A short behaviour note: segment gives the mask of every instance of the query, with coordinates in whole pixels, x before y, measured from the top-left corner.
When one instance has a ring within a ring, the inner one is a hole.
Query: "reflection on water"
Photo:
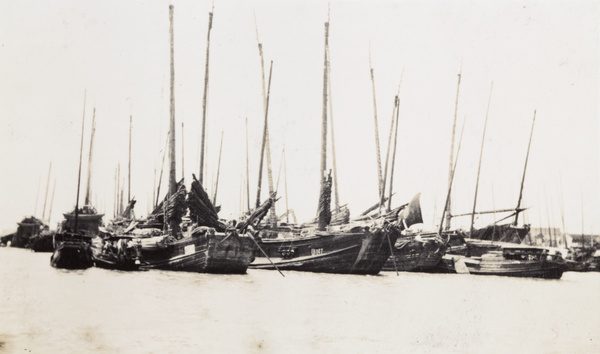
[[[299,352],[433,352],[437,353],[492,352],[600,352],[600,273],[565,273],[559,281],[460,275],[439,275],[385,272],[378,276],[359,276],[286,272],[284,278],[274,271],[249,270],[247,275],[214,275],[166,271],[122,272],[93,268],[82,271],[67,271],[50,268],[50,254],[37,254],[25,250],[1,248],[0,253],[0,351],[20,353],[89,352],[167,353],[172,352],[235,352],[266,353]]]

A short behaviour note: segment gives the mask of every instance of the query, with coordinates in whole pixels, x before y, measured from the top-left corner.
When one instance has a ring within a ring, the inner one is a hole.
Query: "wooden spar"
[[[258,183],[256,205],[257,209],[260,205],[260,198],[262,178],[263,163],[263,159],[265,150],[266,140],[265,141],[268,128],[268,111],[270,92],[271,80],[273,61],[271,61],[270,68],[268,85],[266,106],[264,114],[263,138],[262,140],[260,158]]]
[[[581,206],[582,224],[582,228],[581,232],[582,238],[582,249],[584,246],[584,211],[583,196],[582,185],[581,188]]]
[[[117,169],[115,168],[114,182],[113,199],[113,218],[115,218],[117,214],[117,208],[116,210],[117,200]]]
[[[90,205],[91,203],[91,169],[92,165],[93,147],[95,132],[95,107],[93,110],[92,128],[91,133],[89,153],[88,163],[87,180],[87,186],[85,200],[84,205]]]
[[[130,119],[129,140],[129,145],[128,166],[128,205],[131,200],[131,152],[132,132],[132,115],[130,115]]]
[[[122,202],[121,199],[120,194],[121,196],[121,186],[120,167],[120,162],[117,169],[117,192],[116,190],[117,196],[117,214],[118,216],[121,215],[122,210],[121,209]]]
[[[203,107],[202,126],[200,146],[200,164],[199,181],[203,186],[204,166],[205,141],[206,121],[206,115],[207,97],[209,78],[209,64],[210,42],[210,36],[212,27],[213,13],[212,10],[209,14],[209,18],[207,38],[206,56],[205,69],[204,88],[203,99]]]
[[[439,229],[437,234],[441,236],[443,228],[444,220],[448,205],[448,201],[450,197],[451,193],[452,185],[455,174],[456,169],[460,151],[464,130],[466,123],[466,116],[461,129],[461,134],[459,140],[459,144],[458,144],[456,157],[454,161],[450,177],[446,200],[442,214]],[[448,235],[447,243],[449,240],[450,236]]]
[[[396,111],[398,107],[397,95],[394,99],[394,104],[392,116],[390,129],[389,133],[388,144],[386,155],[385,164],[382,183],[382,188],[380,196],[380,203],[379,208],[381,209],[384,203],[383,199],[385,196],[385,190],[389,160],[390,151],[392,143],[392,137],[394,130],[395,119],[396,115]]]
[[[38,178],[38,185],[37,189],[36,198],[35,207],[33,215],[35,216],[37,213],[37,208],[39,196],[39,192],[41,180],[41,172]]]
[[[518,222],[519,210],[522,199],[523,190],[524,186],[526,172],[529,155],[533,132],[535,122],[536,110],[534,110],[534,112],[531,131],[528,146],[526,157],[522,179],[518,201],[517,206],[515,209],[516,211],[514,223],[512,224],[516,226]]]
[[[56,184],[56,180],[54,180],[52,194],[49,209],[48,223],[50,223],[52,211],[54,196]]]
[[[49,166],[49,170],[48,174],[46,190],[45,195],[44,201],[42,218],[43,220],[45,219],[45,215],[46,205],[48,193],[50,179],[52,164],[52,162],[50,162]]]
[[[455,134],[456,130],[457,114],[458,103],[461,78],[461,72],[459,72],[458,77],[457,91],[456,95],[455,106],[454,118],[452,132],[451,144],[451,148],[449,162],[449,185],[450,183],[451,175],[453,170],[454,150]],[[446,220],[446,230],[449,230],[451,226],[452,213],[451,210],[451,197],[450,195],[447,202],[448,204],[446,207],[447,211]]]
[[[83,143],[84,134],[85,118],[85,113],[86,95],[86,91],[84,91],[84,105],[83,110],[82,127],[81,138],[80,149],[79,170],[78,175],[77,192],[75,209],[74,228],[75,234],[78,230],[78,217],[79,211],[78,213],[79,194],[80,190],[81,170],[82,161]]]
[[[491,186],[492,205],[492,206],[494,210],[493,214],[494,218],[493,228],[492,233],[492,243],[494,240],[494,236],[496,233],[496,225],[497,221],[496,214],[495,208],[496,210],[494,192],[493,187],[493,183]]]
[[[283,156],[284,176],[285,195],[286,207],[286,223],[290,224],[289,223],[289,211],[288,202],[287,183],[287,170],[286,165],[285,150],[285,146],[284,144],[283,151]]]
[[[169,143],[169,164],[170,168],[169,173],[169,197],[174,196],[177,192],[176,169],[176,146],[175,137],[176,133],[175,116],[175,99],[174,95],[175,91],[174,80],[175,76],[174,67],[174,30],[173,17],[174,5],[169,5],[170,35],[170,108]],[[170,219],[170,232],[171,236],[177,236],[179,229],[179,224],[175,217]],[[211,20],[212,18],[212,12],[211,14]]]
[[[125,209],[123,202],[124,198],[124,193],[125,177],[123,177],[122,180],[121,188],[120,193],[120,211],[119,215],[122,215]]]
[[[164,167],[164,163],[167,152],[167,148],[169,140],[170,134],[171,133],[167,132],[167,138],[165,142],[165,146],[163,150],[163,156],[161,166],[161,168],[158,181],[158,185],[156,193],[155,206],[159,205],[158,204],[158,200],[160,196],[160,190],[162,179]]]
[[[335,198],[335,210],[339,211],[340,207],[339,200],[339,196],[337,174],[337,168],[335,148],[335,143],[334,124],[332,106],[332,100],[331,77],[331,62],[330,57],[329,46],[327,46],[327,54],[328,58],[327,62],[328,74],[328,97],[329,115],[331,138],[332,161],[333,173],[334,196]]]
[[[374,109],[374,119],[375,133],[376,151],[378,174],[378,184],[379,198],[381,199],[383,193],[383,189],[382,182],[383,184],[382,173],[380,153],[380,148],[378,128],[377,111],[376,98],[375,87],[374,74],[374,70],[371,65],[370,55],[369,57],[370,65],[370,73],[372,84],[373,97]]]
[[[491,84],[490,92],[487,109],[486,114],[486,118],[485,120],[481,146],[477,177],[476,182],[475,194],[474,198],[473,211],[471,220],[470,231],[470,235],[472,235],[474,228],[474,219],[476,208],[477,196],[479,181],[481,164],[484,144],[488,118],[489,113],[489,109],[491,101],[491,97],[493,86],[493,81]]]
[[[220,171],[221,159],[223,139],[223,134],[224,132],[222,130],[221,137],[220,147],[219,154],[217,170],[217,174],[215,184],[215,188],[213,196],[213,205],[216,205],[216,201],[217,195],[218,186]]]
[[[476,215],[487,214],[491,214],[507,212],[513,212],[516,210],[513,208],[509,208],[505,209],[496,209],[484,211],[476,211],[475,213]],[[454,214],[451,216],[456,217],[471,215],[474,214],[471,212],[467,212],[469,213]],[[519,208],[519,211],[523,211],[529,209],[527,208]]]
[[[327,52],[328,44],[329,26],[329,22],[325,22],[324,26],[325,28],[324,64],[323,87],[322,123],[321,138],[321,149],[320,168],[319,183],[320,187],[320,191],[319,195],[322,195],[324,185],[323,184],[323,178],[325,177],[327,160],[327,99],[328,67],[328,59]],[[319,209],[319,204],[317,208],[317,214]]]
[[[249,159],[248,138],[248,120],[246,116],[246,185],[247,205],[247,211],[251,210],[250,209],[250,193],[249,174]]]
[[[279,183],[281,174],[281,170],[283,165],[284,155],[283,155],[285,151],[283,150],[278,172],[277,181],[275,185],[275,191],[278,191]]]
[[[182,122],[181,125],[182,131],[181,135],[182,141],[182,173],[181,177],[183,178],[185,177],[184,164],[185,160],[184,159],[184,149],[185,151],[184,144],[184,122]]]

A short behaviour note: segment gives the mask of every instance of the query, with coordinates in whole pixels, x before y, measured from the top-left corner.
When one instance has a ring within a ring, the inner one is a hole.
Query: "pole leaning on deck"
[[[450,187],[453,172],[454,154],[454,146],[456,129],[457,113],[459,93],[461,78],[461,73],[459,73],[458,76],[457,92],[456,94],[455,107],[453,127],[452,130],[451,147],[449,163],[449,189]],[[451,212],[451,196],[447,199],[447,204],[445,207],[447,213],[446,216],[446,227],[445,225],[446,230],[449,230],[451,226],[452,213]]]
[[[205,71],[203,102],[202,131],[201,130],[200,164],[199,181],[203,186],[204,166],[204,158],[205,142],[206,120],[206,115],[207,95],[209,79],[209,64],[210,42],[210,36],[212,27],[213,13],[212,10],[209,14],[209,19],[207,39]]]
[[[84,205],[90,205],[91,203],[91,170],[92,164],[93,150],[95,131],[95,109],[94,107],[93,114],[92,123],[92,127],[89,152],[88,163],[87,186],[85,200]]]
[[[375,87],[374,74],[374,70],[371,65],[370,69],[370,73],[372,84],[374,111],[375,136],[377,160],[378,176],[378,184],[379,198],[381,199],[383,193],[382,182],[382,171],[380,153],[380,148],[378,128],[377,112],[376,99]]]
[[[481,148],[477,175],[475,192],[474,199],[473,210],[471,219],[470,230],[470,237],[474,236],[473,235],[474,225],[474,220],[476,208],[477,196],[479,181],[481,165],[483,151],[486,131],[490,105],[493,86],[493,82],[492,81],[490,92],[487,109],[486,113],[486,117],[484,125]]]
[[[132,133],[132,115],[130,115],[130,119],[129,140],[129,146],[128,167],[128,205],[131,200],[131,153]]]

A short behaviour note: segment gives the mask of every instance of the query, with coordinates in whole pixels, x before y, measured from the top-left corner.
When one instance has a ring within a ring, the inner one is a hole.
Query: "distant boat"
[[[86,269],[94,265],[94,261],[92,253],[92,238],[97,234],[102,221],[103,214],[97,213],[96,209],[90,206],[85,206],[70,213],[64,213],[65,219],[62,224],[60,230],[54,235],[53,242],[54,250],[51,259],[51,265],[56,268],[73,269]]]
[[[384,266],[382,270],[387,271],[425,271],[436,266],[440,261],[445,253],[448,244],[436,233],[413,233],[407,235],[403,235],[398,237],[394,246],[394,251]]]
[[[449,273],[465,273],[477,275],[489,275],[554,279],[560,279],[564,271],[566,271],[566,265],[560,254],[550,254],[547,248],[543,247],[523,246],[516,245],[512,246],[507,245],[502,247],[500,251],[491,251],[479,257],[469,257],[448,254],[443,257],[437,268],[438,271]]]

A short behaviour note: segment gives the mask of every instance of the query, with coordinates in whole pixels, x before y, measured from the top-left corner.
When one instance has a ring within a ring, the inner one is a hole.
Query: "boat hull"
[[[201,230],[179,240],[166,241],[162,247],[142,248],[140,269],[156,269],[208,273],[233,274],[245,274],[249,264],[254,259],[255,245],[250,236],[234,233],[217,233],[205,230]]]
[[[89,241],[85,240],[85,237],[69,235],[64,235],[58,234],[55,238],[55,247],[52,255],[50,261],[52,267],[64,269],[86,269],[94,266],[92,252]]]
[[[374,275],[378,274],[391,253],[389,243],[394,243],[398,233],[390,223],[382,227],[357,227],[340,231],[326,232],[312,231],[306,236],[297,235],[286,238],[282,237],[271,239],[260,239],[259,246],[263,251],[257,251],[256,260],[248,266],[253,269],[273,269],[327,273],[350,274],[365,274]],[[265,252],[268,258],[261,252]]]
[[[493,275],[498,276],[521,277],[552,279],[560,279],[563,273],[566,269],[564,263],[549,261],[528,261],[506,260],[486,261],[488,260],[453,255],[445,255],[442,259],[437,267],[438,271],[446,273],[457,273],[458,268],[457,263],[462,262],[468,270],[468,274],[479,275]]]
[[[446,247],[443,241],[438,238],[430,238],[421,240],[417,240],[413,237],[405,237],[396,241],[393,253],[384,265],[382,270],[387,271],[413,271],[415,272],[426,271],[437,266],[444,254]]]

